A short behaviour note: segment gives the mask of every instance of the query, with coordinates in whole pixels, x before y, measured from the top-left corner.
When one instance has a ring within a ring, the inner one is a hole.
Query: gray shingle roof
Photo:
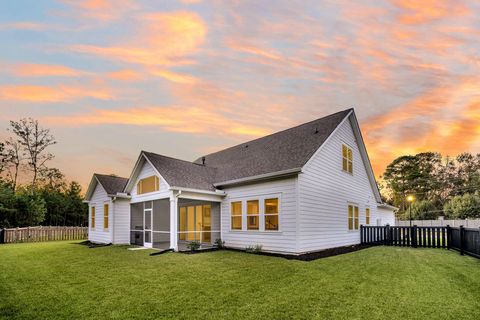
[[[152,164],[167,182],[170,186],[208,190],[213,190],[215,189],[213,185],[216,173],[216,169],[214,168],[204,166],[194,163],[169,157],[149,152],[143,151],[145,155]]]
[[[192,163],[148,152],[143,152],[160,173],[171,186],[209,190],[214,190],[214,183],[245,178],[303,167],[352,109],[348,109],[298,126],[228,148],[205,156],[205,165],[202,165],[202,156]]]
[[[126,185],[128,181],[128,178],[119,177],[111,175],[99,174],[94,174],[107,193],[107,194],[112,195],[123,192]]]

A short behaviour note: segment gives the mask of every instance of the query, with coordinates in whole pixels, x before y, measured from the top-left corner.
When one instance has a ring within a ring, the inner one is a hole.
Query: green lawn
[[[233,320],[242,318],[261,319],[311,318],[331,319],[480,319],[480,260],[439,249],[420,249],[385,247],[376,247],[352,253],[309,262],[291,261],[280,258],[225,251],[189,255],[173,253],[149,257],[150,250],[129,251],[124,247],[107,247],[91,249],[73,242],[52,242],[48,243],[0,245],[0,318],[43,319],[61,318],[68,319],[89,318],[93,319],[162,318],[204,319],[225,318]]]

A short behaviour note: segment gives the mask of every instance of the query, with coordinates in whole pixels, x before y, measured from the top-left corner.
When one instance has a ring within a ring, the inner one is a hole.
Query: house
[[[395,225],[394,208],[382,202],[354,110],[349,109],[282,131],[203,156],[192,162],[177,159],[145,151],[141,151],[129,179],[95,174],[86,194],[86,200],[89,204],[89,241],[105,243],[130,243],[152,248],[181,250],[191,241],[198,240],[204,248],[213,245],[218,238],[228,247],[244,249],[249,246],[260,245],[264,251],[292,254],[299,254],[360,243],[359,225]]]

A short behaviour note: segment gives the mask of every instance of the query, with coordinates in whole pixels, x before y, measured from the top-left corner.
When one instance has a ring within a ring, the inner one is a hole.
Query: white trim
[[[199,189],[191,188],[179,187],[173,186],[168,188],[171,190],[189,192],[191,192],[203,194],[214,195],[221,196],[225,196],[226,194],[226,192],[220,190],[212,191]]]
[[[281,233],[283,224],[281,220],[282,220],[283,214],[282,216],[283,208],[282,193],[262,193],[264,194],[252,195],[244,197],[237,197],[229,199],[228,205],[229,207],[229,222],[230,228],[227,230],[230,232],[244,232],[252,234],[267,233]],[[278,230],[265,230],[265,199],[272,199],[277,197],[278,201]],[[258,200],[259,202],[259,230],[248,229],[247,201]],[[232,208],[231,204],[237,202],[241,202],[242,206],[242,229],[232,229]]]
[[[305,170],[311,163],[316,156],[321,152],[325,145],[327,145],[328,142],[340,128],[350,116],[354,111],[352,109],[345,117],[330,134],[327,138],[323,143],[315,152],[310,158],[304,165],[301,170]]]
[[[154,171],[162,180],[166,185],[168,189],[170,186],[166,180],[164,178],[158,171],[145,154],[142,150],[136,162],[133,170],[123,191],[128,194],[129,193],[133,190],[134,186],[135,185],[131,185],[136,181],[136,177],[137,178],[141,168],[139,166],[141,162],[142,158],[143,159],[151,165]]]
[[[250,182],[255,182],[270,178],[274,178],[285,177],[292,175],[299,174],[302,170],[302,168],[292,168],[294,169],[290,169],[279,171],[263,174],[258,175],[244,178],[237,179],[214,183],[214,186],[217,187],[221,186],[224,187]]]

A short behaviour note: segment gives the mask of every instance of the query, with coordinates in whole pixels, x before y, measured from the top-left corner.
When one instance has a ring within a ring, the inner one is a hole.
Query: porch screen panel
[[[131,244],[142,245],[143,245],[143,227],[144,229],[143,222],[143,203],[134,203],[136,204],[131,204],[131,221],[130,225],[131,235]]]
[[[179,229],[180,233],[179,236],[179,240],[186,240],[186,233],[185,233],[187,230],[187,211],[186,207],[180,207],[179,212]]]
[[[168,249],[170,246],[170,203],[169,199],[162,199],[153,201],[153,215],[152,238],[152,244],[154,248],[163,249]]]
[[[211,242],[211,206],[209,205],[204,205],[203,208],[203,219],[202,232],[203,230],[202,237],[202,242]]]
[[[188,241],[192,241],[195,240],[195,231],[194,233],[195,227],[195,208],[194,206],[190,206],[188,207],[187,208],[187,229],[188,233],[185,235],[187,235],[187,239]]]

